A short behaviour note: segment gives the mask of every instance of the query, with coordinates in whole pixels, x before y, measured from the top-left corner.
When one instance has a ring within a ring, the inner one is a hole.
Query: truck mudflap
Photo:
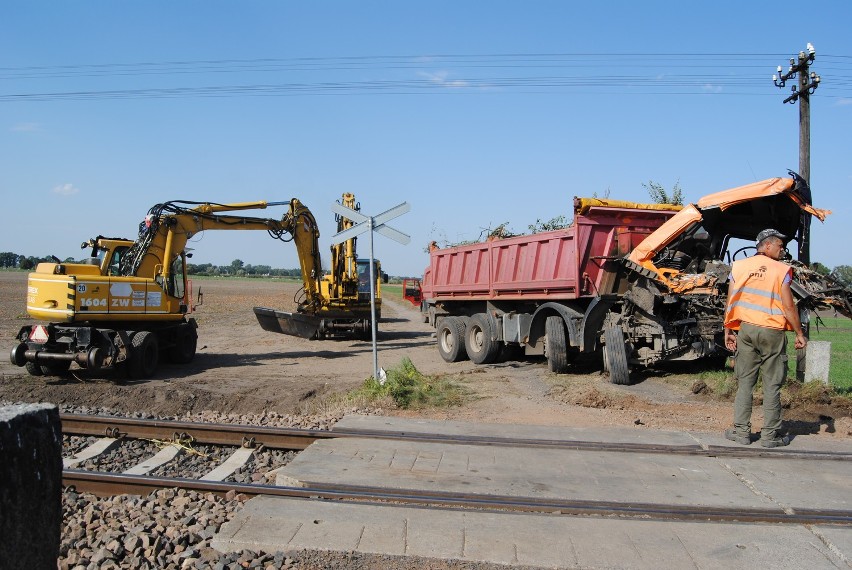
[[[264,330],[309,339],[316,338],[320,329],[322,319],[318,317],[301,313],[296,313],[286,312],[264,307],[254,307],[254,312],[260,325]]]

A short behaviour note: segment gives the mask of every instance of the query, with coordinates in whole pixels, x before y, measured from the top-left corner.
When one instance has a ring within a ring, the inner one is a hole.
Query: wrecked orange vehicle
[[[806,219],[812,215],[823,222],[831,212],[810,205],[810,188],[802,178],[791,172],[789,178],[773,178],[709,195],[685,207],[644,240],[623,260],[624,270],[632,275],[632,286],[621,300],[617,314],[612,316],[623,328],[631,362],[646,365],[662,360],[677,360],[716,355],[724,357],[722,318],[731,263],[755,252],[754,238],[762,229],[773,228],[800,242]],[[852,293],[830,277],[823,276],[788,256],[782,260],[794,269],[793,292],[800,310],[834,309],[852,319]]]
[[[773,228],[798,241],[811,215],[823,221],[830,212],[811,206],[809,186],[792,171],[789,178],[774,178],[706,196],[694,204],[679,206],[574,198],[574,222],[564,229],[445,248],[430,247],[430,264],[424,272],[422,310],[436,330],[438,352],[449,363],[467,357],[477,364],[489,364],[502,355],[546,356],[551,372],[566,372],[580,354],[599,354],[613,384],[629,384],[631,367],[650,366],[658,362],[709,359],[724,360],[729,354],[723,343],[723,317],[731,262],[754,251],[754,239],[762,229]],[[852,319],[852,291],[796,261],[786,260],[794,269],[793,291],[801,311],[833,308]]]

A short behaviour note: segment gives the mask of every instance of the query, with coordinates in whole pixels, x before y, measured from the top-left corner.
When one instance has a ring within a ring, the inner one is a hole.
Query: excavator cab
[[[356,262],[358,278],[358,298],[359,302],[370,303],[370,268],[368,259],[358,259]],[[380,283],[388,283],[388,275],[381,272],[381,265],[378,260],[374,260],[374,275],[376,279],[376,287],[375,294],[377,299],[381,298],[380,291]]]
[[[165,292],[171,296],[184,299],[186,290],[186,258],[184,251],[175,257],[171,264],[171,268],[167,279],[164,285]],[[161,280],[163,278],[157,278]]]
[[[130,246],[117,246],[112,250],[108,261],[106,265],[107,269],[107,274],[111,276],[116,276],[120,275],[119,269],[122,260],[127,251],[130,249]]]

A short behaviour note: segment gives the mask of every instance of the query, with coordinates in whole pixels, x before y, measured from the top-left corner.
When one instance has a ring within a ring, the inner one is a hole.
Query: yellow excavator
[[[354,243],[332,247],[332,272],[322,276],[318,226],[312,212],[297,199],[280,202],[261,201],[227,204],[171,201],[152,207],[141,224],[136,241],[99,236],[81,244],[90,250],[90,257],[80,263],[40,263],[28,277],[26,309],[30,317],[47,322],[22,326],[10,354],[13,365],[24,366],[32,376],[65,374],[72,363],[91,370],[123,368],[128,378],[146,378],[155,374],[162,353],[174,363],[188,363],[195,357],[197,342],[197,323],[188,316],[194,310],[186,270],[186,242],[204,230],[265,230],[275,239],[294,242],[298,254],[303,284],[294,314],[256,307],[256,316],[265,330],[315,339],[336,334],[361,334],[371,328],[370,297],[361,295],[363,266],[370,263],[355,259]],[[276,206],[288,206],[281,220],[225,214],[221,212],[264,209]],[[376,302],[379,307],[381,277],[376,284]],[[351,199],[354,205],[354,196],[344,194],[344,202]]]
[[[306,239],[295,233],[294,238],[298,250],[304,284],[304,297],[297,299],[298,309],[294,314],[264,307],[255,307],[254,311],[259,323],[264,330],[308,338],[320,338],[342,335],[368,336],[371,330],[370,281],[369,260],[357,258],[356,238],[352,238],[331,247],[331,270],[318,281],[313,275],[320,258],[313,259],[317,240]],[[376,277],[376,319],[381,319],[381,283],[386,280],[379,262],[375,260],[374,273]],[[359,211],[360,207],[352,193],[344,193],[339,203],[352,210]],[[336,219],[338,233],[353,226],[355,222],[337,214]]]

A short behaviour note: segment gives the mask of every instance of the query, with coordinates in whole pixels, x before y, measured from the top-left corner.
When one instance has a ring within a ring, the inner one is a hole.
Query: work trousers
[[[743,322],[738,335],[734,369],[738,382],[738,386],[734,408],[734,425],[737,432],[742,435],[751,434],[751,419],[753,400],[753,391],[758,379],[758,374],[762,372],[764,421],[761,432],[761,438],[770,439],[780,436],[781,426],[781,414],[780,391],[786,378],[788,358],[786,354],[787,336],[784,330],[762,327]]]

